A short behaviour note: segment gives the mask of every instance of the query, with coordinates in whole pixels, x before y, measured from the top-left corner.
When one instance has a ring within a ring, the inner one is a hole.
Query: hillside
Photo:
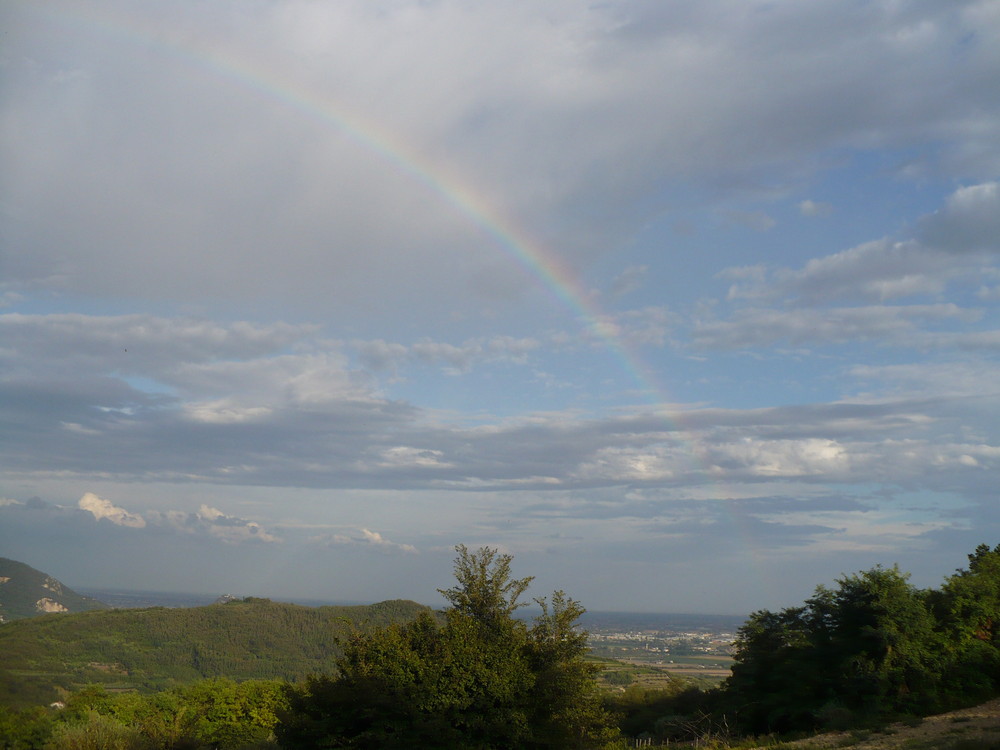
[[[1000,700],[993,700],[981,705],[923,718],[908,722],[891,724],[879,730],[856,730],[828,733],[796,741],[762,746],[751,750],[829,750],[835,748],[852,748],[856,750],[983,750],[1000,747]]]
[[[54,578],[23,563],[0,557],[0,623],[8,623],[12,621],[54,612],[81,612],[99,609],[107,609],[108,605],[76,593]]]
[[[409,601],[391,601],[365,606],[331,606],[314,608],[251,598],[212,606],[178,609],[161,608],[99,611],[18,620],[0,627],[0,704],[25,705],[55,701],[63,691],[98,682],[111,689],[157,690],[207,677],[225,676],[237,680],[279,678],[293,681],[311,673],[331,672],[338,652],[337,638],[357,629],[364,630],[410,620],[429,608]]]

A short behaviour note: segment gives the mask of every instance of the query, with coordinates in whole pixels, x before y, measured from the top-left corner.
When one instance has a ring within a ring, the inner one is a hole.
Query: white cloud
[[[799,210],[802,215],[808,217],[823,217],[831,215],[833,211],[833,205],[827,202],[819,202],[808,199],[800,202],[798,205]]]
[[[228,543],[237,543],[250,541],[266,543],[281,542],[279,538],[268,532],[256,522],[229,516],[217,509],[203,504],[196,515],[201,527],[207,531],[210,535]]]
[[[631,348],[648,346],[661,348],[667,340],[670,332],[678,322],[678,316],[662,306],[649,306],[639,309],[627,310],[611,314],[603,314],[592,317],[588,322],[588,334],[593,341],[602,346],[608,341],[621,342]]]
[[[147,524],[141,515],[131,513],[120,507],[115,506],[111,501],[103,499],[92,493],[88,492],[83,495],[78,503],[78,507],[89,512],[98,520],[105,519],[116,525],[134,528],[144,528]]]
[[[421,449],[408,446],[394,446],[380,451],[378,459],[378,467],[385,469],[428,468],[450,468],[455,465],[441,460],[444,455],[443,451],[431,449]]]
[[[851,456],[850,451],[837,441],[819,438],[792,440],[773,440],[763,441],[746,438],[738,442],[713,445],[710,450],[711,460],[718,466],[738,464],[737,472],[745,470],[754,475],[768,477],[780,476],[785,477],[821,476],[829,478],[849,476]]]
[[[317,537],[312,541],[337,545],[354,545],[369,546],[388,551],[397,551],[415,554],[418,550],[412,545],[393,542],[385,538],[378,532],[372,531],[366,528],[360,528],[348,534],[336,534],[324,537]]]

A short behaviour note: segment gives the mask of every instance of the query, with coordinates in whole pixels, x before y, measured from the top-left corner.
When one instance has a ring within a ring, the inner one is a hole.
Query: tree
[[[777,614],[765,610],[753,614],[739,632],[732,676],[726,683],[726,697],[744,727],[752,731],[784,731],[809,728],[855,716],[877,716],[924,710],[934,705],[941,667],[939,643],[926,593],[914,588],[900,569],[879,567],[837,580],[837,589],[820,586],[803,607],[787,609]]]
[[[536,747],[579,748],[593,747],[615,738],[617,731],[612,731],[612,716],[605,710],[595,679],[601,668],[584,660],[588,652],[587,633],[578,627],[577,622],[586,610],[560,590],[552,594],[551,608],[546,598],[535,599],[542,611],[529,632],[527,649],[530,666],[535,678],[531,702],[533,707],[532,722]]]
[[[960,569],[946,580],[940,591],[932,592],[931,600],[946,662],[943,677],[942,691],[950,703],[964,703],[994,695],[1000,688],[1000,545],[992,549],[987,544],[981,544],[968,556],[969,564],[968,569]]]
[[[973,554],[968,555],[969,565],[967,570],[960,569],[946,581],[940,596],[936,601],[939,617],[945,630],[952,642],[960,646],[968,645],[970,641],[977,640],[994,644],[1000,641],[1000,545],[991,550],[987,544],[980,544]]]
[[[454,572],[458,585],[449,589],[437,590],[452,604],[451,611],[456,614],[468,617],[484,626],[501,627],[509,625],[513,614],[517,609],[526,605],[517,601],[533,581],[533,576],[514,580],[511,576],[512,555],[498,553],[497,549],[483,548],[472,554],[465,545],[458,545]]]
[[[511,571],[512,556],[487,548],[472,552],[460,544],[455,562],[456,587],[440,590],[451,606],[445,611],[443,627],[426,615],[411,623],[352,635],[345,645],[336,677],[314,677],[289,690],[289,708],[276,733],[285,747],[522,749],[535,748],[597,747],[615,735],[608,716],[597,703],[593,669],[583,662],[587,638],[574,627],[583,608],[560,592],[554,594],[551,608],[542,600],[543,613],[532,628],[513,616],[532,578],[513,578]]]

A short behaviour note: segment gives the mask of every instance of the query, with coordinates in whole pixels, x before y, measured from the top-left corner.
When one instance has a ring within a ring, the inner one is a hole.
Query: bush
[[[72,725],[63,724],[56,728],[46,746],[46,750],[152,750],[155,746],[135,728],[125,726],[111,718],[92,713],[85,724]]]

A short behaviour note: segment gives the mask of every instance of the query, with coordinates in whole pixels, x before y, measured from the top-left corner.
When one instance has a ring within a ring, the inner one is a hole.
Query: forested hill
[[[0,624],[23,618],[33,617],[50,612],[79,612],[97,609],[107,609],[108,605],[96,600],[78,594],[54,578],[23,563],[13,560],[0,557]]]
[[[224,676],[238,680],[275,678],[294,680],[311,673],[330,673],[340,652],[337,640],[355,630],[364,631],[414,619],[430,609],[411,601],[398,600],[363,606],[327,606],[315,608],[250,598],[211,606],[175,609],[161,608],[109,610],[19,620],[0,627],[0,704],[26,704],[58,699],[59,688],[71,689],[96,682],[112,687],[157,690],[203,678]]]

